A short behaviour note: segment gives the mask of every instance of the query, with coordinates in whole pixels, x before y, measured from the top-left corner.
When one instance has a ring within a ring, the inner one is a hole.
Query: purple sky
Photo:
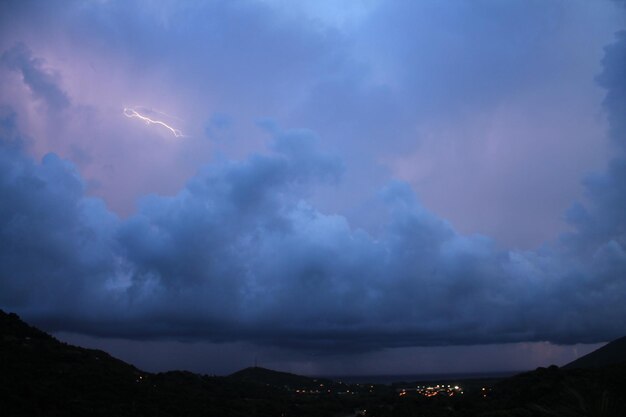
[[[149,370],[181,368],[210,373],[226,373],[250,364],[255,356],[272,368],[312,374],[434,372],[522,369],[568,361],[606,341],[626,334],[626,122],[626,10],[620,1],[331,1],[91,1],[4,1],[0,8],[0,305],[70,341],[107,350]]]

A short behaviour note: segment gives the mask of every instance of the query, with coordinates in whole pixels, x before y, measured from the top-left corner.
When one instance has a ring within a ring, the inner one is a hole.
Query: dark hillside
[[[326,379],[317,379],[290,373],[276,371],[259,367],[249,367],[231,374],[228,378],[234,381],[244,382],[248,382],[279,387],[296,388],[312,388],[317,387],[321,384],[330,385],[333,381]]]
[[[99,350],[85,349],[60,342],[53,337],[25,323],[16,314],[8,314],[0,310],[0,407],[2,415],[13,416],[193,416],[261,416],[280,415],[285,407],[284,395],[271,387],[229,382],[227,378],[202,376],[188,372],[171,372],[156,374],[144,372]]]
[[[79,348],[60,342],[51,336],[21,321],[17,315],[0,312],[0,386],[5,404],[12,411],[12,415],[29,415],[38,410],[45,410],[48,415],[59,415],[61,409],[68,407],[76,411],[81,410],[93,413],[95,409],[105,409],[123,414],[122,410],[118,410],[112,403],[131,405],[135,395],[137,380],[147,375],[134,367],[112,357],[103,351]]]
[[[579,358],[563,367],[563,368],[568,369],[582,368],[589,369],[606,367],[615,364],[626,363],[626,336],[615,340],[600,348],[586,355]]]
[[[534,371],[521,374],[508,379],[496,385],[488,395],[489,400],[485,405],[499,412],[493,415],[572,416],[624,416],[626,409],[626,365],[600,369],[575,369],[567,370],[552,366],[548,368],[539,368]]]

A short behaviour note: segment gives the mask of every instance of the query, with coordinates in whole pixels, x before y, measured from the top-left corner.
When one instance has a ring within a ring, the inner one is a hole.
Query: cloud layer
[[[446,222],[421,207],[409,186],[398,181],[390,184],[378,195],[390,218],[378,238],[351,226],[344,216],[323,214],[305,201],[311,182],[335,182],[342,171],[339,160],[317,153],[312,134],[303,130],[277,133],[271,153],[254,155],[243,161],[208,165],[174,197],[145,196],[137,213],[123,220],[107,210],[102,200],[84,196],[84,183],[72,164],[50,153],[39,164],[23,154],[19,142],[4,140],[1,154],[3,207],[1,228],[2,306],[23,312],[49,328],[109,336],[141,338],[166,336],[219,341],[242,340],[315,350],[370,349],[396,346],[487,343],[544,340],[562,343],[611,339],[623,333],[623,275],[626,265],[623,228],[624,160],[615,160],[608,173],[587,182],[594,205],[571,210],[578,230],[559,243],[534,252],[502,251],[487,237],[460,235]],[[3,124],[8,131],[12,120],[8,115]]]
[[[428,150],[429,134],[415,134],[456,121],[466,128],[487,114],[508,115],[507,100],[519,100],[513,109],[536,102],[520,92],[550,90],[547,102],[565,97],[533,59],[561,68],[549,55],[565,44],[554,21],[571,23],[586,6],[573,12],[558,1],[550,9],[550,17],[536,21],[538,8],[486,4],[471,10],[436,3],[379,5],[354,24],[357,29],[329,26],[309,18],[302,29],[289,17],[262,3],[219,3],[143,9],[143,2],[67,7],[79,16],[61,14],[54,22],[68,20],[68,32],[54,37],[50,51],[36,38],[3,46],[1,81],[9,90],[0,114],[0,308],[15,310],[51,330],[136,339],[159,338],[256,343],[317,352],[369,351],[387,347],[477,344],[532,341],[567,343],[606,341],[624,334],[626,280],[626,161],[623,154],[626,132],[622,116],[625,106],[626,36],[622,33],[606,49],[597,81],[606,93],[604,108],[616,150],[606,169],[584,180],[585,197],[567,211],[568,232],[531,250],[509,249],[483,234],[461,232],[416,197],[416,182],[393,179],[421,142]],[[138,123],[128,123],[121,110],[131,98],[166,104],[177,110],[187,138],[180,142]],[[499,167],[509,154],[486,152],[478,135],[454,140],[455,146],[480,149],[481,160]],[[38,20],[36,10],[10,5],[16,22],[1,20],[4,33],[20,33],[20,21]],[[314,130],[281,129],[270,118],[246,126],[240,119],[258,120],[272,112],[279,121],[313,126]],[[401,15],[424,21],[424,26],[401,21],[389,36],[370,38],[365,29],[379,34]],[[504,12],[504,22],[515,23],[522,13],[518,39],[506,32],[508,24],[481,25]],[[136,209],[112,210],[117,194],[141,198]],[[106,95],[91,81],[108,79],[97,74],[110,61],[118,64],[105,70],[111,81]],[[65,38],[80,33],[85,41],[69,53]],[[540,165],[527,175],[541,180],[552,175]],[[467,24],[440,31],[427,17],[439,22]],[[79,56],[76,70],[64,63],[63,56]],[[574,160],[565,170],[570,177],[582,170]],[[571,148],[563,137],[556,142],[565,154]],[[506,191],[519,195],[515,176]],[[463,176],[463,170],[444,173],[442,178]],[[100,56],[89,49],[105,40]],[[583,145],[580,160],[592,165]],[[203,40],[188,47],[182,42],[196,37]],[[530,204],[515,208],[515,213],[528,212]],[[458,39],[469,33],[469,49]],[[113,15],[135,24],[120,25]],[[200,16],[214,19],[199,25]],[[115,78],[116,71],[133,76]]]

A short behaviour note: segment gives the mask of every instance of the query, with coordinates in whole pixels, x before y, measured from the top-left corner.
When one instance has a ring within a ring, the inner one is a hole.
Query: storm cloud
[[[338,159],[316,153],[311,132],[287,132],[278,133],[271,153],[253,155],[245,161],[208,165],[173,197],[145,196],[137,213],[123,221],[107,210],[102,200],[84,197],[84,185],[74,167],[51,153],[38,164],[3,141],[2,156],[2,195],[3,205],[1,233],[2,251],[2,305],[20,311],[48,328],[107,336],[139,338],[172,337],[226,341],[243,340],[312,350],[369,349],[398,346],[487,343],[546,340],[562,343],[611,339],[623,332],[623,275],[626,265],[623,246],[624,232],[613,226],[592,223],[590,211],[570,243],[533,252],[501,251],[486,236],[461,236],[446,222],[422,207],[408,185],[394,181],[378,194],[390,217],[378,238],[351,226],[344,216],[323,214],[305,201],[310,182],[335,182],[342,171]],[[609,221],[604,211],[616,208],[610,193],[622,196],[623,166],[616,162],[607,175],[618,184],[589,183],[600,219]]]
[[[327,26],[310,16],[296,21],[265,3],[221,3],[142,9],[142,1],[108,5],[89,4],[57,19],[68,23],[68,34],[55,36],[50,48],[36,38],[2,46],[3,86],[19,76],[31,96],[24,98],[13,85],[0,114],[0,307],[17,312],[49,330],[131,339],[243,342],[314,352],[374,351],[382,348],[543,341],[566,344],[602,342],[624,335],[626,277],[626,129],[623,116],[626,105],[626,37],[622,31],[605,49],[597,84],[601,87],[612,146],[600,138],[555,138],[555,153],[572,153],[559,178],[542,162],[522,160],[507,183],[488,169],[481,173],[517,202],[512,214],[502,219],[522,218],[542,196],[558,189],[533,190],[533,184],[572,177],[584,171],[584,195],[563,214],[568,229],[539,245],[502,245],[498,236],[462,231],[431,207],[418,194],[430,172],[409,176],[432,156],[436,169],[438,141],[461,152],[475,145],[481,157],[454,171],[447,156],[442,157],[441,175],[473,190],[471,168],[480,161],[496,171],[515,159],[481,136],[501,128],[486,115],[503,115],[504,121],[519,108],[562,99],[572,93],[556,79],[577,80],[580,73],[560,75],[578,57],[555,21],[572,25],[587,6],[571,11],[560,1],[547,8],[486,2],[475,9],[453,4],[388,2],[351,25]],[[128,124],[121,111],[131,98],[161,103],[177,111],[187,138],[177,142],[141,124]],[[64,65],[67,38],[81,33],[82,72]],[[21,19],[44,12],[6,4],[16,21],[1,20],[4,32],[19,33]],[[464,210],[447,201],[458,221],[491,205],[477,198]],[[42,122],[29,99],[65,113]],[[611,148],[609,159],[576,150],[594,142]],[[494,223],[515,235],[531,221]],[[139,202],[123,206],[111,196],[124,190]],[[109,79],[107,94],[91,81]],[[588,176],[586,167],[600,165],[607,165]],[[62,79],[47,67],[64,68]],[[453,136],[432,136],[441,128]],[[455,192],[439,186],[438,196]],[[393,33],[379,37],[395,21]],[[501,135],[517,139],[514,129]],[[181,47],[196,37],[204,41]],[[115,79],[116,71],[133,75]],[[296,124],[310,129],[280,128]],[[544,148],[528,147],[527,155]],[[554,72],[544,74],[545,61]]]
[[[50,110],[61,110],[68,107],[70,103],[68,97],[59,87],[54,75],[44,69],[42,61],[33,57],[31,52],[23,43],[19,43],[9,50],[3,53],[0,59],[4,65],[20,74],[24,83],[30,90],[35,97],[41,100],[47,105]]]

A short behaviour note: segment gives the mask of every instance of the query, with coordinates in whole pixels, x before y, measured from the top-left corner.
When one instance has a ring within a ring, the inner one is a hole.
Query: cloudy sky
[[[626,332],[626,31],[625,3],[611,0],[483,1],[334,0],[130,1],[94,0],[90,1],[2,1],[0,9],[0,306],[71,342],[104,349],[147,370],[182,368],[220,375],[254,363],[307,374],[330,374],[491,371],[562,364]]]

